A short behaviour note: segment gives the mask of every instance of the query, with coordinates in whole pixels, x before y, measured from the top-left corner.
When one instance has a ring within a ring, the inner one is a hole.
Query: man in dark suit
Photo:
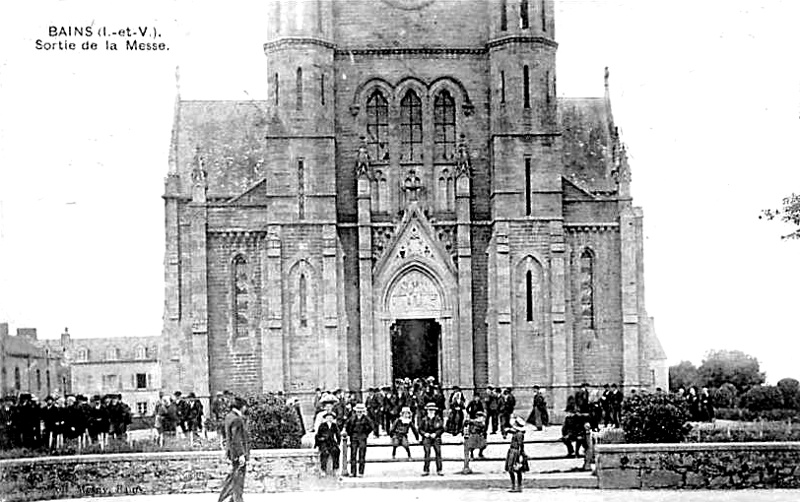
[[[589,402],[589,396],[588,385],[587,383],[583,383],[580,390],[575,393],[575,402],[576,412],[581,413],[588,414],[590,409]]]
[[[246,424],[243,415],[246,410],[246,403],[243,399],[236,397],[231,406],[231,410],[225,418],[224,431],[224,439],[226,447],[226,454],[232,465],[232,471],[224,481],[218,502],[222,502],[231,496],[234,502],[242,502],[246,467],[246,463],[249,459],[249,442]]]
[[[373,425],[366,415],[366,406],[362,403],[357,403],[354,408],[354,413],[348,419],[345,425],[345,431],[350,441],[350,453],[351,477],[363,477],[365,465],[365,457],[367,446],[367,440],[368,436],[373,430]]]

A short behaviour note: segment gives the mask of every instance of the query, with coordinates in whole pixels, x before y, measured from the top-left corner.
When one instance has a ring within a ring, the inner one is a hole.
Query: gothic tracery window
[[[375,90],[368,99],[366,108],[367,112],[367,139],[369,155],[372,160],[377,161],[388,160],[388,103],[386,99],[379,90]]]
[[[401,118],[400,122],[401,138],[401,161],[416,161],[421,160],[422,154],[422,109],[421,100],[413,90],[408,90],[401,101]]]
[[[233,265],[233,306],[234,334],[238,337],[246,337],[248,334],[248,317],[249,283],[248,285],[247,262],[243,256],[238,255],[234,258]]]
[[[434,130],[435,160],[452,160],[454,156],[456,141],[455,101],[447,90],[443,90],[437,94],[434,100]]]
[[[528,12],[529,8],[528,4],[528,0],[520,0],[520,28],[525,29],[529,28],[529,19]]]
[[[581,319],[582,327],[586,329],[594,329],[595,325],[594,320],[594,296],[593,285],[594,261],[593,256],[590,250],[586,249],[581,255],[580,262],[580,291]]]

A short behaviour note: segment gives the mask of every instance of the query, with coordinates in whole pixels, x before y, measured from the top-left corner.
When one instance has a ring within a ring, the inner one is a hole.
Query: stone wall
[[[222,451],[210,452],[170,452],[126,454],[85,455],[65,457],[43,457],[0,461],[0,493],[7,502],[100,496],[217,492],[230,470],[230,463],[222,457]],[[314,488],[324,481],[319,478],[317,453],[313,450],[253,450],[247,468],[245,492],[275,492]]]
[[[757,443],[726,443],[597,445],[597,472],[600,489],[628,489],[632,488],[651,489],[660,488],[683,489],[800,488],[800,442],[761,442]]]

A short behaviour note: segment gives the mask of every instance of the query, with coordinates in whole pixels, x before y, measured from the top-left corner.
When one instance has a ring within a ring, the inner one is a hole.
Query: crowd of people
[[[127,404],[122,401],[120,394],[95,395],[90,399],[83,395],[47,396],[42,403],[35,396],[28,393],[21,393],[16,398],[12,396],[5,397],[0,408],[0,449],[6,450],[16,448],[61,450],[67,448],[80,450],[91,444],[107,445],[109,440],[124,440],[132,418],[131,410]]]

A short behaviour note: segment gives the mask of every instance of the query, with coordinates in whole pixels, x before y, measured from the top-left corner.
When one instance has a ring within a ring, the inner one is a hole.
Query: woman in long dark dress
[[[522,418],[515,416],[510,421],[510,428],[506,431],[512,435],[509,449],[507,454],[505,466],[505,471],[508,472],[512,483],[510,492],[522,492],[522,473],[529,471],[528,459],[524,450],[525,422]]]

